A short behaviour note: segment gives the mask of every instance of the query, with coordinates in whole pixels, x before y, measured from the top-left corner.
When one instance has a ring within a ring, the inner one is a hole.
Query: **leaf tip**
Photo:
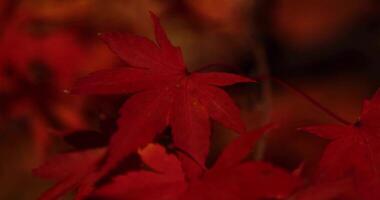
[[[149,13],[149,14],[153,21],[158,21],[158,17],[154,12],[150,10]]]

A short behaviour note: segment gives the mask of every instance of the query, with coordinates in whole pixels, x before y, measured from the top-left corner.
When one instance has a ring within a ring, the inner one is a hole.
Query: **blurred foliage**
[[[268,56],[267,61],[273,74],[290,81],[336,112],[353,121],[360,108],[362,99],[369,96],[379,85],[380,47],[380,6],[377,0],[254,0],[236,0],[116,0],[110,1],[90,0],[0,0],[0,161],[0,199],[34,199],[46,185],[30,175],[30,170],[52,153],[69,149],[59,138],[68,133],[79,130],[91,130],[100,131],[105,127],[113,127],[119,104],[119,97],[82,97],[69,94],[70,87],[76,79],[98,69],[123,65],[97,37],[97,32],[126,31],[153,37],[148,12],[152,11],[161,17],[164,25],[175,44],[181,46],[190,69],[200,69],[204,63],[224,63],[235,68],[219,66],[211,67],[210,70],[221,70],[256,75],[258,58],[254,56],[255,43],[262,44]],[[277,85],[273,86],[272,109],[266,110],[259,86],[245,88],[239,87],[226,88],[239,103],[244,118],[249,128],[258,127],[263,120],[260,116],[271,115],[273,121],[280,122],[282,126],[279,137],[269,139],[265,159],[293,170],[302,161],[306,161],[306,172],[312,170],[311,166],[318,160],[325,141],[297,132],[294,127],[333,121],[310,105]],[[223,136],[215,139],[212,156],[216,155],[232,136],[216,125],[215,131],[224,132]]]

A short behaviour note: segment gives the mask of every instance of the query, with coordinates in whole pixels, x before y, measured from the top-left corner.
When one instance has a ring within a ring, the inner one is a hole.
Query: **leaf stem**
[[[268,80],[275,82],[280,85],[287,89],[292,91],[308,101],[314,106],[328,115],[339,122],[345,125],[350,125],[354,124],[350,122],[337,114],[321,104],[313,98],[295,86],[283,80],[267,75],[261,75],[257,77],[254,77],[255,80],[268,82]],[[236,67],[223,64],[216,64],[219,66],[227,67],[231,69]],[[205,66],[207,67],[198,71],[202,71],[207,68],[216,65],[209,65],[211,66]],[[268,87],[270,86],[265,86]]]
[[[295,86],[291,84],[280,79],[276,78],[272,76],[265,76],[257,78],[257,80],[265,80],[269,79],[277,83],[285,88],[294,92],[301,97],[307,100],[308,101],[317,108],[324,112],[325,113],[339,122],[345,125],[352,125],[352,123],[345,119],[321,104],[313,98]]]
[[[178,152],[182,154],[187,157],[192,161],[201,169],[202,169],[202,172],[206,172],[207,170],[204,165],[203,165],[196,160],[191,154],[182,149],[178,147],[173,147],[173,150],[176,152]]]

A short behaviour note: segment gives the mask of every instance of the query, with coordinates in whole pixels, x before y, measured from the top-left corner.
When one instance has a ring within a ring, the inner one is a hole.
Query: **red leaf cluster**
[[[263,129],[252,133],[242,135],[228,146],[221,155],[213,167],[205,172],[202,176],[187,182],[179,160],[175,156],[166,154],[164,149],[160,146],[154,145],[149,146],[140,153],[144,162],[157,172],[151,172],[143,170],[136,172],[131,172],[115,178],[114,182],[100,189],[97,193],[110,199],[172,199],[191,200],[198,199],[202,200],[211,199],[221,199],[229,200],[275,198],[279,198],[286,197],[294,189],[297,184],[297,179],[284,171],[267,163],[261,162],[241,162],[243,158],[247,155],[253,145],[257,140],[268,128]],[[144,151],[154,151],[147,153]]]
[[[291,174],[266,162],[248,160],[247,156],[258,139],[272,127],[270,126],[248,133],[240,117],[240,111],[226,92],[218,87],[242,83],[251,83],[256,81],[237,75],[219,72],[202,73],[198,72],[189,73],[186,68],[180,48],[173,46],[156,16],[151,13],[154,29],[156,42],[133,34],[111,33],[101,34],[101,37],[108,45],[128,66],[96,72],[78,81],[71,92],[78,94],[133,94],[121,107],[117,131],[112,135],[108,147],[64,154],[56,157],[43,165],[35,171],[38,176],[58,181],[56,185],[42,195],[41,200],[57,199],[71,190],[77,189],[76,200],[91,198],[146,200],[151,199],[174,200],[201,200],[212,199],[225,200],[284,199],[289,198],[302,200],[345,199],[358,199],[373,200],[380,199],[380,142],[379,138],[380,92],[370,101],[366,101],[360,120],[355,125],[333,125],[310,127],[303,130],[331,140],[321,160],[320,165],[312,182],[304,185],[300,184],[299,175]],[[207,168],[205,163],[210,147],[211,119],[236,132],[240,135],[226,147],[212,166]],[[161,136],[167,127],[171,128],[171,144],[157,144],[156,139]],[[124,165],[131,166],[138,162],[137,168],[122,169]],[[139,159],[132,162],[130,158],[137,154]]]
[[[30,10],[22,6],[17,8],[9,19],[4,21],[1,28],[0,47],[0,94],[1,98],[0,119],[0,126],[12,131],[12,129],[9,124],[16,123],[20,120],[26,120],[25,131],[33,135],[33,137],[37,159],[42,158],[46,154],[47,148],[51,142],[49,138],[54,129],[61,131],[74,128],[76,129],[85,127],[84,118],[80,113],[83,108],[83,97],[72,97],[64,93],[64,90],[72,86],[76,79],[90,68],[99,68],[98,65],[106,65],[112,58],[104,53],[98,45],[89,45],[78,42],[78,37],[73,31],[67,30],[63,30],[35,24],[44,24],[46,19],[38,19],[32,14]],[[98,60],[99,64],[92,63],[92,56],[98,56],[102,58]]]
[[[118,121],[118,130],[111,140],[106,164],[102,167],[101,174],[105,174],[113,168],[126,156],[152,141],[158,133],[162,132],[167,125],[172,127],[173,145],[189,153],[198,162],[203,166],[209,149],[210,127],[209,117],[234,130],[239,133],[244,133],[245,129],[240,117],[240,111],[227,94],[215,86],[224,86],[242,82],[253,82],[252,80],[236,75],[218,72],[208,73],[191,73],[187,72],[182,56],[181,51],[178,47],[174,47],[168,39],[156,16],[152,14],[157,44],[145,38],[128,34],[113,33],[109,34],[102,34],[101,37],[120,58],[130,66],[97,72],[79,81],[71,92],[85,94],[115,94],[134,93],[134,95],[126,101],[120,110],[120,117]],[[185,165],[186,170],[194,171],[191,165]]]

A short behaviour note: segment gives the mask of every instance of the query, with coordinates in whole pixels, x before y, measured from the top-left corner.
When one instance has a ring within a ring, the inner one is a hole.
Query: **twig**
[[[266,49],[261,37],[260,30],[256,17],[255,17],[252,23],[253,25],[251,32],[252,36],[251,38],[252,54],[256,62],[256,68],[258,76],[262,76],[271,74],[269,65],[268,63]],[[272,106],[272,84],[270,79],[261,82],[260,86],[261,88],[261,101],[262,111],[263,111],[261,124],[267,124],[271,120]],[[256,152],[254,156],[256,160],[262,160],[265,154],[266,145],[267,141],[267,136],[265,135],[257,142]],[[254,7],[254,11],[256,13],[260,6],[256,5]],[[249,76],[254,77],[253,72]]]
[[[290,90],[294,92],[300,96],[308,101],[316,107],[328,115],[341,123],[345,124],[346,125],[352,125],[352,123],[345,119],[321,104],[313,98],[296,87],[291,84],[277,78],[268,76],[265,76],[261,78],[257,78],[257,80],[261,79],[262,80],[267,80],[269,79]]]

